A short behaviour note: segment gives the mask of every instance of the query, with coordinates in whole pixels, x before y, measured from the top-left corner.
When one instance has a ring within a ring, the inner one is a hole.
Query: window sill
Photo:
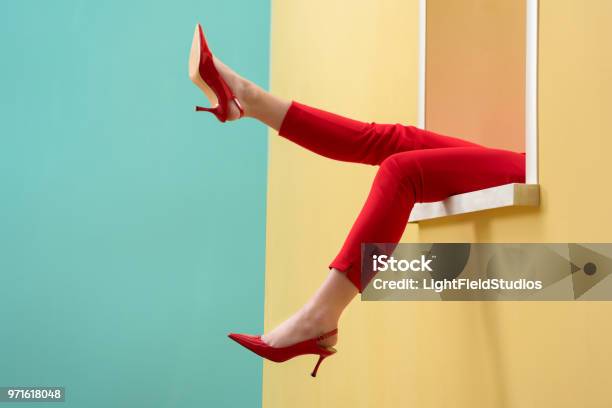
[[[464,193],[451,196],[442,201],[427,203],[416,203],[413,208],[408,222],[412,223],[432,219],[448,216],[504,207],[519,206],[526,206],[535,207],[539,206],[540,190],[538,184],[511,183],[503,185],[481,190]]]

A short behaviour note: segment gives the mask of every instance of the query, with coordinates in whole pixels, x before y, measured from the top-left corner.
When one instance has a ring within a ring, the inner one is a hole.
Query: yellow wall
[[[427,407],[612,407],[611,304],[596,302],[502,303],[405,302],[355,303],[350,306],[341,322],[338,354],[324,363],[316,380],[308,375],[315,357],[302,357],[280,365],[264,363],[263,407],[338,407],[404,406]],[[612,172],[612,124],[609,119],[612,108],[612,53],[607,40],[612,37],[612,1],[540,0],[540,178],[543,204],[539,210],[504,209],[409,225],[402,241],[513,242],[611,242],[610,199],[609,176]],[[368,1],[276,0],[272,2],[272,47],[271,86],[274,93],[362,120],[415,123],[417,76],[417,0]],[[327,263],[337,252],[368,191],[375,168],[335,162],[311,154],[271,133],[267,236],[266,329],[271,328],[300,307],[325,276]]]

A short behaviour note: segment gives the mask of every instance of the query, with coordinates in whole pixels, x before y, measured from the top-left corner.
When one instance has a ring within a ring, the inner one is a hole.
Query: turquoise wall
[[[263,328],[266,162],[266,127],[249,120],[222,125],[211,115],[193,112],[193,104],[206,102],[187,77],[188,53],[196,21],[202,21],[214,52],[243,75],[267,88],[269,47],[269,3],[240,0],[229,2],[196,1],[12,1],[0,3],[0,190],[0,386],[65,385],[68,407],[207,407],[260,406],[262,363],[225,337],[229,331],[259,332]]]

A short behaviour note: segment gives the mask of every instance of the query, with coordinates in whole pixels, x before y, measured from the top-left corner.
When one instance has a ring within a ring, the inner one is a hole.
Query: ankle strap
[[[244,110],[241,104],[236,96],[232,96],[233,101],[234,101],[237,106],[239,110],[240,115],[239,118],[242,118],[244,115]]]
[[[338,329],[336,328],[331,331],[324,334],[316,338],[317,341],[321,341],[329,337],[331,337],[337,334],[338,333]]]

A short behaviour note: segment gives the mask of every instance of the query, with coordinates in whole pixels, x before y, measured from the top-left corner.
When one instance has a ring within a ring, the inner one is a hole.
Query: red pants
[[[357,121],[298,103],[293,101],[279,129],[280,135],[318,154],[337,160],[375,165],[379,168],[366,201],[339,253],[329,266],[342,271],[360,292],[367,284],[361,276],[361,243],[396,243],[400,240],[415,202],[435,202],[452,195],[510,183],[525,183],[525,153],[486,147],[478,144],[405,125],[368,123]]]

